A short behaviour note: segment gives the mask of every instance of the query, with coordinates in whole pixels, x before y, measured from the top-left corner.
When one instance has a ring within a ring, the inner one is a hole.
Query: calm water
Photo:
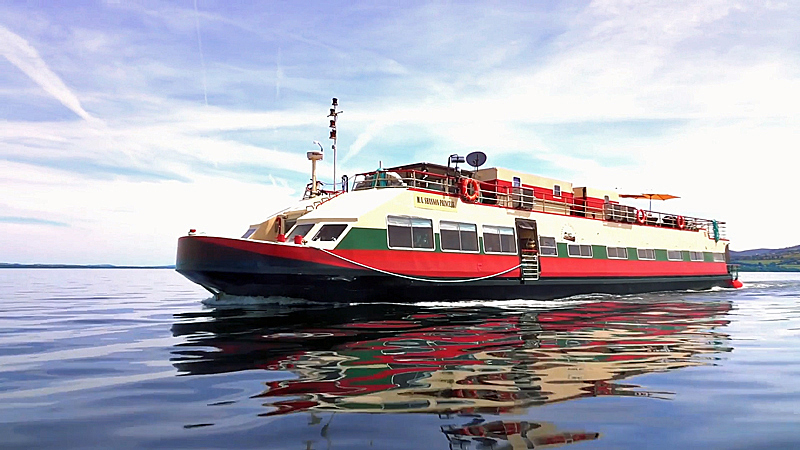
[[[245,297],[210,301],[206,292],[170,270],[10,270],[0,270],[0,448],[169,448],[380,449],[512,449],[565,447],[578,449],[701,448],[757,449],[800,448],[800,274],[743,274],[744,289],[627,296],[594,296],[555,302],[467,302],[454,305],[322,305],[283,301],[266,304]]]

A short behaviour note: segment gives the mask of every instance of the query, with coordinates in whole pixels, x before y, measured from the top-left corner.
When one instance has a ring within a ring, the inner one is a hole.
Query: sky
[[[300,198],[311,173],[305,154],[320,140],[327,150],[319,171],[323,181],[333,181],[327,113],[333,96],[340,99],[337,175],[420,161],[445,164],[450,153],[486,152],[489,166],[505,167],[622,193],[660,192],[682,197],[653,205],[652,209],[725,221],[732,250],[800,245],[800,208],[796,207],[800,134],[800,3],[784,1],[618,1],[298,2],[206,0],[154,1],[8,1],[0,2],[0,262],[149,265],[174,263],[177,239],[191,228],[213,235],[238,237],[249,227]]]

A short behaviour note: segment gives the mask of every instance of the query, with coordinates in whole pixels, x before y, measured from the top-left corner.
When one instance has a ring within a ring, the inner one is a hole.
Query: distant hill
[[[731,251],[730,253],[732,258],[739,259],[746,259],[754,257],[772,255],[777,256],[789,254],[796,254],[800,253],[800,245],[777,249],[763,249],[765,248],[740,251]]]
[[[796,246],[776,249],[758,249],[739,251],[731,251],[730,254],[732,262],[740,265],[740,271],[800,271],[800,245]]]
[[[119,266],[107,264],[89,265],[57,264],[30,264],[8,263],[0,263],[0,269],[9,268],[7,269],[22,268],[45,268],[49,269],[56,268],[68,268],[73,269],[77,268],[84,269],[174,269],[175,265],[153,266]]]

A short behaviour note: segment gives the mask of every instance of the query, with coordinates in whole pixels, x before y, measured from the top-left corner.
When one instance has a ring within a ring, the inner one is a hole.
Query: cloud
[[[62,227],[68,227],[69,225],[65,223],[51,220],[29,217],[7,216],[0,216],[0,223],[22,224],[25,225],[40,225]]]
[[[34,81],[43,89],[80,117],[88,121],[96,121],[82,106],[80,101],[64,83],[59,76],[52,71],[40,56],[36,49],[23,38],[0,25],[0,53],[7,58],[10,62]]]
[[[327,104],[337,96],[346,112],[339,123],[340,171],[355,172],[420,160],[445,163],[448,154],[486,151],[492,164],[602,188],[667,190],[683,197],[660,207],[728,220],[737,247],[790,245],[788,233],[761,233],[763,218],[784,207],[778,197],[761,195],[754,185],[791,193],[793,176],[787,163],[800,126],[800,71],[795,52],[797,7],[787,4],[780,11],[749,2],[645,2],[607,1],[491,5],[443,3],[385,7],[373,2],[331,6],[289,3],[262,15],[263,5],[193,4],[147,3],[98,4],[81,9],[3,4],[0,10],[18,34],[0,27],[0,53],[36,83],[15,84],[16,70],[0,75],[0,105],[12,105],[0,131],[0,189],[13,208],[0,209],[2,217],[35,218],[64,223],[65,240],[91,236],[91,246],[63,242],[56,257],[48,226],[4,222],[0,249],[26,256],[32,262],[169,263],[175,237],[191,227],[233,236],[301,193],[310,169],[304,153],[327,136]],[[72,112],[85,119],[97,118],[103,124],[57,120]],[[328,154],[319,168],[321,178],[330,179],[332,164]],[[45,96],[53,96],[70,109],[66,110]],[[198,17],[202,22],[202,42],[198,41]],[[762,218],[746,213],[756,207]],[[118,240],[120,229],[130,238]]]

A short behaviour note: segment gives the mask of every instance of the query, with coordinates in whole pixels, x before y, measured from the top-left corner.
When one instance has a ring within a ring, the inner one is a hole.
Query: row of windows
[[[414,217],[394,216],[387,216],[388,242],[390,248],[406,248],[430,250],[434,249],[434,236],[432,220]],[[443,251],[479,252],[478,235],[478,228],[476,224],[445,221],[439,221],[440,244]],[[513,228],[507,227],[482,225],[484,248],[485,253],[517,253],[515,234]]]
[[[569,257],[580,257],[591,258],[593,255],[592,246],[583,244],[567,244],[567,253]],[[555,238],[543,236],[539,238],[540,246],[540,254],[546,256],[558,256],[557,246]],[[628,259],[628,248],[624,247],[606,247],[608,259]],[[656,260],[656,253],[655,249],[636,249],[638,260]],[[676,250],[669,250],[667,253],[667,260],[682,261],[683,257],[682,251]],[[691,261],[705,261],[704,252],[694,251],[690,251],[689,256]],[[724,262],[725,260],[723,253],[712,253],[714,262]]]
[[[423,218],[399,216],[387,216],[387,222],[389,247],[428,250],[434,250],[434,237],[432,220]],[[476,224],[446,221],[440,221],[439,226],[442,251],[479,252],[478,235],[478,228]],[[484,249],[485,253],[500,253],[517,254],[517,248],[514,229],[510,227],[483,225],[482,230]],[[347,228],[347,224],[324,224],[310,240],[315,241],[336,241]],[[558,256],[556,239],[553,237],[539,236],[539,253],[544,256]],[[569,257],[578,257],[589,258],[593,257],[592,245],[582,244],[567,244],[567,253]],[[628,259],[628,247],[606,247],[607,255],[609,259]],[[302,224],[295,226],[287,238],[291,242],[296,235],[304,236],[313,228],[314,224]],[[641,249],[636,249],[638,260],[656,260],[656,249]],[[678,261],[683,260],[683,252],[678,250],[667,250],[667,260]],[[705,261],[704,252],[689,251],[689,261]],[[724,253],[712,253],[714,262],[725,262]]]

